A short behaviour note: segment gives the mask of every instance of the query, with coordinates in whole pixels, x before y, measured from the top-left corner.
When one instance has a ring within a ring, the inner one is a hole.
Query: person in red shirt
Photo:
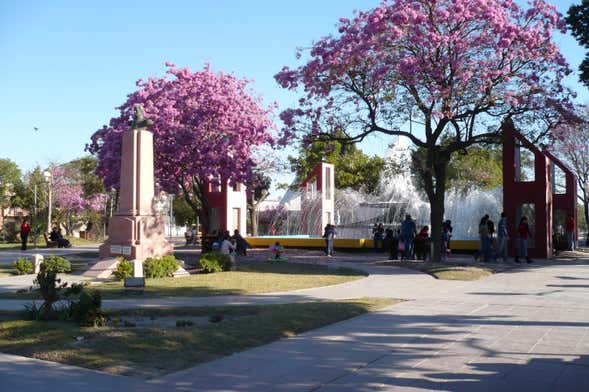
[[[528,264],[533,261],[528,257],[528,240],[531,235],[529,228],[528,223],[527,217],[523,216],[520,221],[517,231],[518,236],[517,241],[517,255],[515,258],[515,262],[520,263],[519,257],[525,257]]]
[[[574,251],[575,249],[575,230],[576,226],[574,218],[572,215],[569,215],[567,219],[565,227],[568,245],[568,250],[570,251]]]
[[[22,251],[26,251],[27,247],[28,236],[30,232],[31,229],[26,219],[24,219],[22,224],[21,225],[20,233],[22,244],[21,249]]]

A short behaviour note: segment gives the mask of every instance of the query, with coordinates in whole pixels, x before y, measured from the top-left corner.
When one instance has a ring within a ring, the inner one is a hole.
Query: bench
[[[53,241],[49,240],[49,239],[46,233],[43,233],[44,238],[47,246],[47,248],[56,248],[58,247],[58,243],[57,241]]]

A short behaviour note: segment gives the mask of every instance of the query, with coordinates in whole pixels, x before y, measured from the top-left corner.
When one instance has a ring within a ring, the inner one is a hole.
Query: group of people
[[[242,236],[236,228],[232,236],[229,231],[222,232],[217,235],[216,231],[213,232],[213,236],[216,236],[215,240],[212,245],[213,250],[217,250],[224,254],[235,256],[247,256],[247,249],[252,247]]]
[[[505,263],[508,258],[508,243],[509,237],[506,212],[502,212],[497,226],[495,242],[495,226],[488,214],[482,217],[479,224],[479,229],[480,243],[479,250],[475,255],[475,260],[482,259],[486,262],[492,259],[497,260],[501,257]],[[530,229],[527,216],[522,216],[515,232],[516,238],[516,255],[514,261],[519,264],[524,258],[528,264],[533,262],[528,255],[528,248],[529,240],[532,235]],[[569,215],[566,220],[565,227],[567,242],[567,249],[574,252],[575,246],[575,234],[576,224],[573,216]],[[556,248],[558,244],[552,244]]]
[[[58,225],[54,226],[49,234],[49,240],[56,243],[59,248],[68,248],[72,246],[68,239],[64,238]],[[28,237],[31,231],[31,227],[29,224],[27,219],[24,219],[20,227],[21,247],[22,252],[27,250]]]
[[[479,250],[474,254],[475,261],[481,259],[485,262],[489,262],[492,259],[496,260],[501,256],[503,261],[507,261],[507,255],[508,241],[509,237],[507,227],[507,216],[505,212],[502,212],[497,226],[497,230],[495,230],[495,225],[488,214],[484,215],[481,219],[478,227],[479,241]],[[518,234],[518,255],[515,262],[519,262],[519,257],[525,257],[528,263],[532,262],[527,253],[527,241],[531,235],[526,216],[521,218],[520,225],[517,230]],[[495,233],[496,231],[496,247],[494,248]]]
[[[418,232],[416,224],[410,214],[406,214],[405,218],[401,224],[400,229],[394,230],[390,228],[385,229],[382,223],[375,224],[372,230],[374,245],[374,250],[379,251],[388,250],[390,254],[389,259],[394,260],[401,258],[401,260],[407,260],[414,259],[427,260],[430,255],[432,239],[430,235],[430,230],[429,226],[423,226]],[[453,228],[450,220],[444,220],[440,235],[442,260],[445,260],[450,249],[450,242]]]

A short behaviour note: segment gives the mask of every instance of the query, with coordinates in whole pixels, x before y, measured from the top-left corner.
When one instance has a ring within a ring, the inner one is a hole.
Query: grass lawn
[[[100,328],[80,327],[70,322],[52,322],[24,321],[14,314],[0,314],[0,351],[20,355],[95,369],[115,374],[151,378],[177,371],[247,349],[353,317],[391,305],[400,301],[388,299],[360,298],[352,300],[258,306],[236,306],[122,311],[110,313],[111,320],[128,317],[142,317],[155,322],[162,317],[184,320],[191,317],[204,317],[206,321],[191,326],[147,327],[111,326]],[[209,316],[223,315],[222,321],[214,323],[208,321]]]
[[[13,275],[12,272],[14,269],[12,266],[12,264],[0,264],[0,278],[12,276]]]
[[[21,244],[19,241],[18,243],[14,242],[0,242],[0,251],[3,250],[18,250],[21,248]],[[46,244],[42,237],[41,238],[37,243],[37,248],[46,248]],[[28,249],[32,249],[34,245],[32,242],[28,242]]]
[[[92,241],[79,238],[75,237],[63,237],[68,239],[72,245],[76,246],[93,245],[99,244],[103,242],[102,240]],[[0,250],[6,249],[9,250],[17,250],[21,248],[21,242],[8,242],[6,243],[0,243]],[[43,237],[41,235],[37,241],[37,248],[46,248],[46,243]],[[29,249],[32,249],[34,245],[30,237],[27,245]]]
[[[437,279],[446,280],[464,280],[468,281],[473,280],[478,280],[499,272],[503,271],[510,267],[500,265],[486,266],[481,266],[447,262],[449,263],[439,263],[416,261],[396,261],[394,262],[388,262],[384,264],[417,270],[431,275]]]
[[[184,277],[175,278],[147,279],[145,288],[142,297],[173,297],[177,296],[190,297],[200,297],[224,295],[235,295],[254,294],[294,290],[338,284],[359,279],[365,276],[364,272],[348,269],[329,269],[324,266],[306,264],[276,263],[254,263],[246,265],[239,266],[237,271],[232,271],[209,274],[196,274]],[[123,283],[116,281],[92,286],[91,287],[100,291],[103,299],[122,298],[127,297],[128,293],[123,287]],[[40,298],[37,292],[30,293],[1,293],[0,298]]]

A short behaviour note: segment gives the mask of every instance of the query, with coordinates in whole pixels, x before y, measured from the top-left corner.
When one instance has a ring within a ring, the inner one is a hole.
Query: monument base
[[[165,237],[164,226],[162,219],[156,216],[150,215],[125,216],[115,215],[109,220],[109,238],[100,246],[99,250],[100,258],[103,259],[121,256],[129,260],[138,260],[142,262],[148,258],[158,258],[173,253],[173,245],[168,242]]]

